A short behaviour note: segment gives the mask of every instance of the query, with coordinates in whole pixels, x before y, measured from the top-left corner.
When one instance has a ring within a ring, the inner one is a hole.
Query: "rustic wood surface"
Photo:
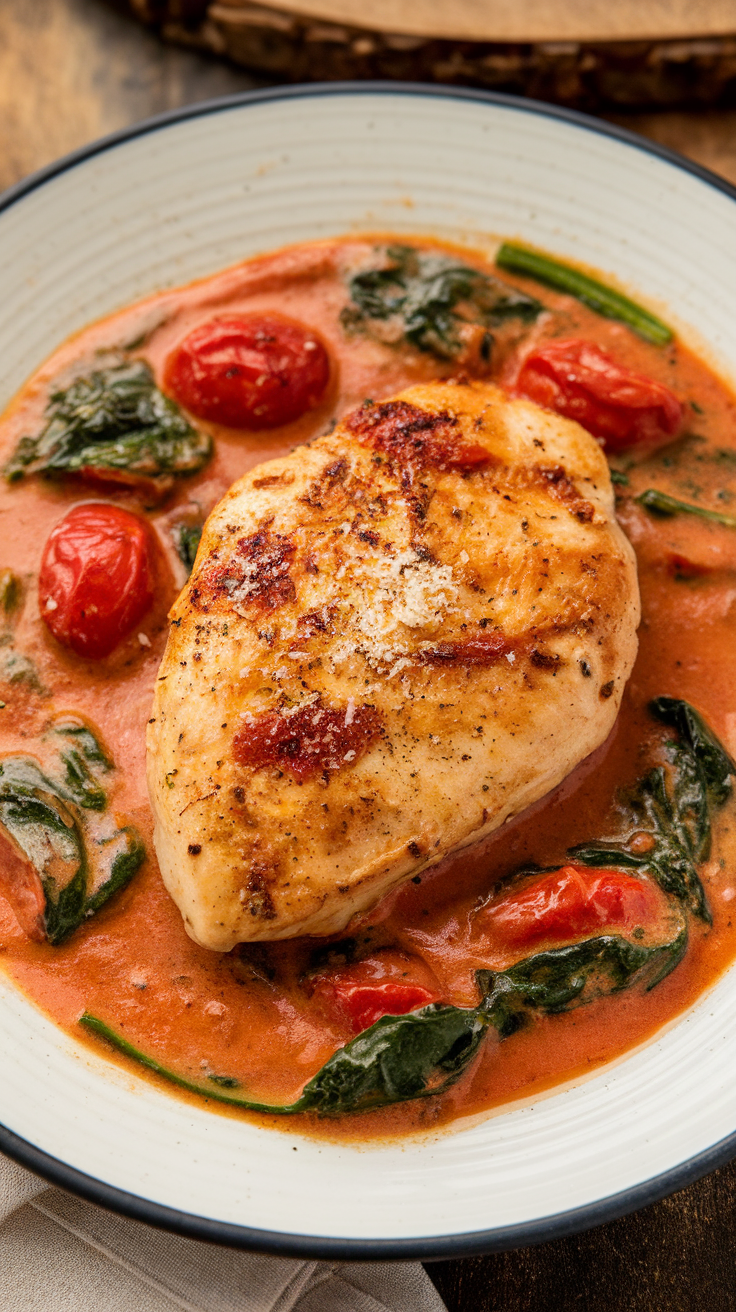
[[[618,41],[719,37],[734,30],[734,0],[645,0],[615,0],[535,0],[451,0],[372,0],[369,6],[362,0],[255,0],[264,8],[303,16],[307,20],[383,31],[389,33],[456,40],[505,42],[570,41]],[[192,24],[200,13],[214,3],[221,12],[255,7],[252,0],[131,0],[136,9],[168,10],[171,17]]]
[[[511,0],[371,0],[369,7],[359,0],[211,0],[117,0],[123,7],[159,32],[165,40],[214,53],[248,69],[282,82],[375,78],[447,83],[531,96],[596,112],[653,108],[723,107],[736,102],[736,11],[733,0],[615,0],[525,0],[521,5]]]
[[[191,52],[161,45],[156,38],[98,0],[0,0],[0,185],[9,185],[39,166],[95,137],[149,115],[184,104],[259,85],[249,74]],[[488,1257],[431,1264],[429,1271],[451,1312],[607,1312],[736,1312],[736,1165],[731,1165],[654,1206],[585,1234],[533,1248]],[[661,113],[616,119],[700,161],[736,183],[736,111],[699,113]]]

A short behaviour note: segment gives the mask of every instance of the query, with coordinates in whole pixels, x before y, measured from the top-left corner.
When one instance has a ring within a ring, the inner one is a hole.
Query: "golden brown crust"
[[[432,384],[413,387],[391,401],[354,411],[332,434],[247,474],[230,489],[208,520],[192,578],[176,604],[149,730],[149,784],[157,823],[156,844],[163,876],[195,940],[217,951],[241,941],[337,932],[403,879],[500,825],[551,788],[608,736],[635,656],[639,603],[633,552],[615,522],[608,468],[599,447],[580,427],[484,384]]]

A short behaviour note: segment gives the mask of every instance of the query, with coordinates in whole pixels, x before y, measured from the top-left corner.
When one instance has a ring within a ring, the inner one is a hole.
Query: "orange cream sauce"
[[[95,726],[119,768],[110,806],[119,822],[136,824],[147,847],[147,862],[124,891],[59,948],[28,941],[0,895],[0,963],[20,988],[62,1026],[84,1042],[77,1018],[88,1009],[162,1062],[195,1080],[212,1071],[237,1078],[252,1097],[287,1102],[351,1034],[323,1014],[299,981],[318,942],[299,940],[218,956],[193,944],[162,884],[154,856],[144,770],[144,739],[154,681],[166,638],[166,613],[184,579],[170,536],[171,525],[185,515],[207,514],[236,477],[311,438],[367,397],[381,399],[414,382],[453,373],[430,357],[343,333],[338,314],[347,301],[345,274],[353,265],[368,263],[373,244],[391,237],[307,245],[268,255],[181,290],[167,291],[98,323],[66,342],[31,379],[0,420],[0,459],[6,460],[21,435],[39,431],[49,390],[103,360],[100,353],[142,339],[134,354],[149,360],[159,380],[168,353],[191,329],[223,312],[278,311],[320,333],[330,353],[333,375],[321,408],[282,429],[250,436],[212,427],[215,457],[197,476],[181,480],[159,505],[128,489],[31,479],[0,490],[0,569],[12,569],[24,582],[23,606],[0,645],[0,754],[30,753],[46,759],[41,737],[52,718],[62,712],[83,715]],[[353,930],[360,946],[396,945],[423,958],[442,985],[443,997],[461,1006],[475,1003],[470,912],[510,872],[526,863],[563,864],[568,846],[606,834],[617,790],[640,775],[657,731],[645,708],[651,697],[666,693],[690,700],[733,753],[736,741],[736,532],[688,517],[655,520],[633,502],[633,495],[651,485],[680,498],[736,513],[736,399],[685,345],[656,348],[562,295],[505,276],[543,301],[549,312],[530,328],[515,324],[499,332],[490,374],[502,381],[511,375],[518,341],[581,335],[610,351],[620,362],[670,385],[687,407],[689,437],[637,464],[618,456],[631,482],[619,495],[619,516],[638,553],[643,609],[639,655],[616,727],[607,742],[550,795],[478,847],[456,855],[393,895]],[[702,875],[713,913],[712,928],[693,922],[685,961],[649,994],[635,988],[559,1016],[542,1018],[502,1043],[489,1037],[475,1065],[447,1095],[338,1121],[288,1120],[289,1129],[336,1138],[368,1138],[425,1129],[572,1081],[649,1039],[695,1001],[736,956],[736,822],[730,804],[716,817],[712,855]],[[46,536],[72,505],[105,499],[149,516],[163,547],[158,600],[140,628],[105,661],[87,662],[61,649],[39,619],[36,581]],[[38,684],[3,682],[3,652],[18,651],[34,663]],[[485,268],[479,253],[437,246]]]

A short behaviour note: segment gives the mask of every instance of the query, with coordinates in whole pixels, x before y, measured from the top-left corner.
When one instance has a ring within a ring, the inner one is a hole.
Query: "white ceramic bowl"
[[[0,402],[4,403],[59,341],[90,321],[159,288],[179,284],[280,244],[362,230],[425,232],[488,246],[494,233],[513,236],[610,272],[701,338],[725,370],[736,358],[736,191],[658,147],[578,115],[527,102],[450,89],[355,84],[277,90],[199,106],[139,126],[71,157],[9,192],[0,207]],[[277,1251],[339,1257],[456,1255],[550,1238],[618,1216],[689,1182],[736,1154],[736,970],[732,970],[692,1011],[657,1041],[580,1085],[460,1131],[386,1146],[355,1148],[311,1141],[191,1107],[73,1042],[0,976],[0,1041],[4,1055],[0,1095],[0,1148],[55,1182],[121,1212],[198,1237]]]

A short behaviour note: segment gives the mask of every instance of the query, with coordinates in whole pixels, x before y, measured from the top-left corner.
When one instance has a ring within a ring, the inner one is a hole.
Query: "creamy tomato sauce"
[[[30,941],[0,895],[1,965],[23,991],[78,1040],[81,1012],[91,1011],[159,1061],[194,1079],[221,1071],[262,1101],[287,1102],[354,1032],[303,985],[320,960],[340,967],[344,943],[301,939],[216,955],[192,943],[156,869],[145,780],[144,737],[171,604],[186,578],[172,540],[172,525],[202,519],[243,472],[317,435],[368,398],[380,400],[413,383],[453,375],[453,363],[343,330],[348,271],[366,264],[379,237],[302,246],[254,260],[187,288],[162,293],[93,325],[64,344],[28,383],[3,416],[0,433],[3,460],[23,436],[40,431],[50,390],[97,366],[107,352],[136,341],[135,357],[148,361],[160,383],[172,349],[213,316],[260,312],[284,315],[318,333],[330,356],[330,379],[322,400],[299,419],[279,429],[244,433],[197,421],[214,439],[214,456],[197,475],[179,478],[164,499],[131,487],[29,478],[15,485],[0,484],[0,565],[22,580],[23,598],[0,633],[0,754],[31,754],[49,766],[48,726],[61,714],[81,716],[94,728],[116,765],[108,803],[118,823],[136,825],[148,856],[130,884],[60,946]],[[679,342],[656,347],[567,297],[504,274],[505,280],[539,298],[548,310],[531,325],[512,321],[498,331],[486,375],[505,384],[513,379],[519,345],[572,336],[597,344],[626,366],[670,386],[686,409],[685,436],[646,457],[634,450],[611,458],[628,481],[617,485],[619,519],[637,552],[643,611],[638,658],[611,738],[553,793],[475,848],[461,852],[407,884],[349,931],[361,955],[397,949],[418,961],[444,1001],[471,1007],[477,1000],[474,969],[506,964],[479,940],[475,909],[510,873],[534,863],[543,868],[564,866],[570,846],[611,833],[620,787],[634,783],[662,735],[646,709],[651,698],[665,693],[691,701],[732,754],[736,746],[736,530],[685,514],[655,519],[633,499],[651,485],[686,502],[736,513],[736,399],[705,363]],[[264,1118],[267,1123],[327,1136],[364,1138],[420,1130],[533,1095],[581,1076],[644,1042],[690,1006],[736,956],[736,826],[730,801],[714,818],[712,851],[701,873],[713,916],[712,926],[692,918],[687,956],[650,993],[636,986],[560,1015],[542,1017],[502,1042],[490,1033],[471,1068],[445,1095],[338,1120]],[[159,538],[156,599],[138,627],[105,659],[84,660],[56,642],[40,619],[37,597],[41,555],[50,532],[73,506],[101,500],[145,516]],[[481,254],[422,241],[418,243],[492,271]],[[245,761],[254,749],[252,730],[237,747]],[[354,736],[370,739],[373,725],[355,720]]]

